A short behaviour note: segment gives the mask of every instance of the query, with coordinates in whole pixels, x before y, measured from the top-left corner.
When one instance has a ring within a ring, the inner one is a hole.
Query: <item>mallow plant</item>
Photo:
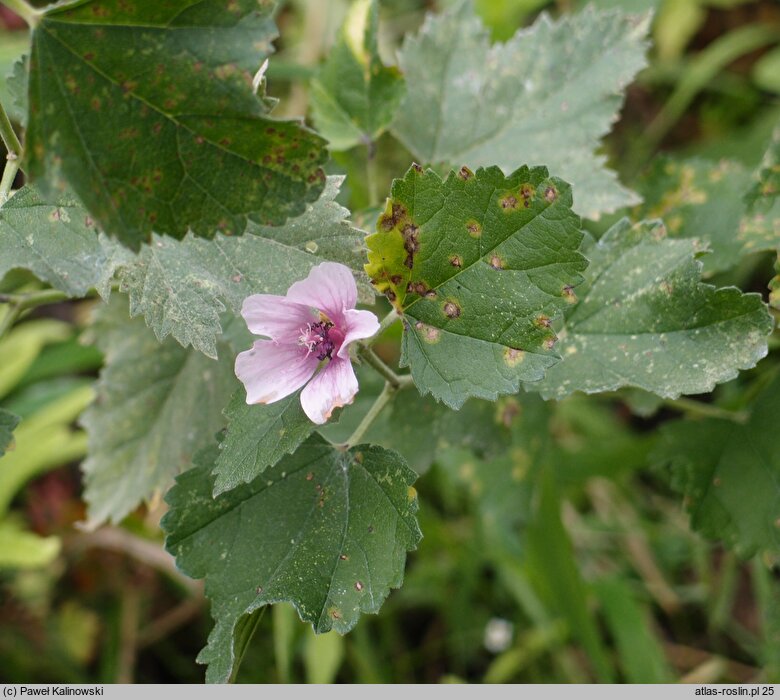
[[[232,679],[265,607],[288,601],[317,633],[347,633],[402,584],[407,556],[421,541],[415,481],[444,447],[469,451],[506,486],[484,492],[510,499],[518,512],[541,502],[557,519],[560,502],[547,413],[573,393],[618,395],[640,414],[669,410],[650,460],[680,494],[694,529],[772,567],[780,554],[780,452],[774,427],[780,394],[771,359],[763,361],[776,323],[761,293],[703,280],[780,247],[778,188],[779,135],[768,146],[764,162],[754,173],[676,162],[658,168],[636,192],[623,185],[599,149],[620,108],[624,91],[645,64],[650,16],[590,8],[555,20],[545,15],[504,43],[492,43],[470,2],[458,2],[405,37],[391,66],[378,53],[379,8],[376,0],[355,0],[325,62],[309,82],[309,121],[277,118],[265,85],[277,32],[271,0],[74,0],[36,9],[19,0],[1,0],[30,24],[31,46],[8,79],[9,102],[0,109],[0,130],[8,155],[0,186],[0,273],[28,269],[44,287],[3,294],[3,334],[37,306],[67,299],[97,297],[89,334],[106,356],[93,403],[80,417],[90,443],[82,467],[89,528],[120,521],[159,493],[165,493],[165,546],[185,575],[204,580],[215,626],[198,658],[212,683]],[[365,159],[366,181],[351,183],[329,155],[349,151]],[[400,172],[382,172],[378,143],[406,158]],[[713,401],[710,391],[752,369],[725,404]],[[0,451],[11,445],[18,418],[1,409]],[[596,627],[586,614],[572,633],[587,647]],[[496,524],[506,537],[522,543],[526,532],[510,521]],[[365,201],[348,210],[350,187],[365,189]],[[730,213],[699,224],[716,203]],[[530,546],[511,555],[534,556]]]

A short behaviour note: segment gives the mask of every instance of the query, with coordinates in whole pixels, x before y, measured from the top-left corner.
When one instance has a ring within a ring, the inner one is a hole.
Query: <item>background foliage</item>
[[[519,0],[461,2],[309,0],[247,2],[215,19],[204,10],[173,17],[148,3],[148,16],[129,18],[120,2],[95,3],[47,11],[30,37],[19,17],[0,7],[0,98],[25,146],[22,173],[7,167],[17,193],[0,207],[0,677],[10,682],[193,682],[207,680],[344,682],[778,682],[780,678],[780,446],[777,435],[777,311],[779,229],[780,5],[767,0]],[[294,398],[268,407],[246,407],[232,359],[251,342],[238,312],[248,293],[281,293],[321,260],[337,260],[354,270],[361,295],[380,314],[404,312],[373,347],[389,366],[407,366],[419,390],[403,385],[357,446],[338,451],[382,391],[382,379],[363,363],[358,398],[317,436]]]

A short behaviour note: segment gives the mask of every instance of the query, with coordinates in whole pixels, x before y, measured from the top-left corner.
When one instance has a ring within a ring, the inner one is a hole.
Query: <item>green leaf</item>
[[[619,655],[625,682],[632,683],[672,683],[674,676],[667,661],[650,615],[645,605],[642,605],[628,580],[616,576],[596,581],[595,591],[602,606],[611,635],[614,639]]]
[[[72,196],[61,194],[54,204],[46,203],[35,187],[24,186],[0,210],[0,247],[4,253],[0,257],[0,278],[11,269],[22,268],[29,270],[43,281],[73,297],[83,297],[93,286],[106,299],[111,292],[110,283],[116,268],[132,257],[130,252],[99,235],[94,220]]]
[[[250,405],[246,404],[246,392],[241,388],[233,396],[225,412],[227,423],[226,434],[220,445],[220,453],[213,470],[215,497],[244,483],[249,483],[261,474],[265,469],[274,465],[285,455],[293,452],[308,438],[315,426],[304,413],[300,401],[300,391],[274,403]]]
[[[234,631],[240,619],[262,606],[278,602],[291,601],[304,621],[310,622],[317,633],[334,629],[342,634],[354,627],[360,613],[377,612],[391,588],[401,586],[407,549],[414,549],[421,537],[416,521],[417,499],[411,484],[416,477],[398,454],[375,446],[361,445],[343,453],[316,436],[249,485],[243,485],[213,500],[211,472],[218,452],[215,447],[201,452],[195,468],[180,476],[166,498],[171,507],[162,524],[167,534],[166,548],[176,557],[177,565],[189,576],[206,579],[206,593],[212,600],[212,615],[217,623],[197,661],[208,664],[208,682],[226,682],[234,666]]]
[[[573,186],[576,212],[592,218],[640,200],[635,194],[621,186],[613,172],[604,167],[605,157],[595,153],[601,137],[609,131],[622,102],[622,91],[644,65],[649,15],[631,16],[613,11],[602,12],[589,10],[554,21],[543,15],[532,27],[519,31],[508,43],[490,46],[488,32],[474,15],[470,3],[465,2],[443,15],[428,18],[418,36],[406,39],[398,58],[407,82],[407,92],[392,131],[424,163],[477,167],[496,164],[508,173],[524,163],[543,163]]]
[[[746,424],[711,418],[700,420],[681,420],[663,425],[661,442],[655,454],[656,462],[669,465],[673,487],[684,496],[693,529],[712,539],[720,540],[744,558],[759,553],[776,564],[780,559],[780,452],[777,448],[777,415],[780,410],[780,379],[775,379],[756,399],[750,407],[750,417]]]
[[[213,440],[213,435],[224,426],[222,411],[237,385],[233,372],[233,356],[224,346],[221,361],[210,360],[197,351],[184,349],[172,339],[160,344],[141,319],[128,320],[124,297],[116,296],[99,310],[91,330],[97,345],[105,353],[106,363],[97,386],[97,400],[83,415],[81,421],[89,436],[89,455],[83,466],[86,481],[85,492],[90,524],[95,525],[109,519],[117,522],[156,491],[167,488],[176,474],[190,466],[195,452]]]
[[[579,301],[567,316],[559,336],[562,361],[550,370],[541,382],[527,385],[527,390],[538,390],[546,397],[561,398],[575,391],[597,393],[631,385],[668,398],[711,391],[716,384],[736,377],[738,370],[751,368],[767,353],[767,337],[774,325],[759,294],[744,294],[734,287],[717,288],[700,282],[701,264],[696,258],[699,249],[691,239],[670,239],[662,222],[643,222],[632,226],[626,219],[614,225],[588,253],[591,261]]]
[[[61,541],[57,536],[43,537],[26,530],[14,520],[0,520],[0,571],[7,569],[33,569],[48,566],[58,555],[61,548]]]
[[[770,290],[769,298],[769,302],[772,307],[776,309],[780,309],[780,251],[775,262],[775,271],[777,274],[773,277],[768,286]]]
[[[29,62],[29,57],[25,52],[29,51],[29,33],[15,31],[13,32],[0,32],[0,102],[5,108],[11,120],[24,126],[27,118],[27,85]]]
[[[46,9],[33,31],[29,83],[30,111],[26,136],[25,173],[51,192],[65,179],[105,230],[135,249],[154,231],[181,239],[190,228],[198,236],[211,237],[216,232],[243,234],[248,220],[279,225],[318,197],[326,180],[320,167],[327,159],[323,140],[297,122],[273,120],[266,115],[273,102],[255,94],[251,81],[276,34],[270,0],[176,0],[165,4],[144,0],[129,5],[123,0],[87,0]]]
[[[0,408],[0,458],[4,455],[7,450],[12,449],[14,445],[13,432],[21,420],[18,416],[4,409]]]
[[[504,451],[509,439],[509,429],[515,420],[522,416],[522,409],[515,397],[505,397],[493,402],[470,398],[458,411],[453,411],[429,396],[423,397],[413,390],[404,390],[396,394],[371,425],[365,435],[366,442],[398,451],[417,474],[424,474],[443,449],[457,447],[467,449],[482,457],[492,457]],[[355,367],[360,389],[354,402],[341,410],[338,422],[329,421],[326,425],[317,427],[318,432],[334,444],[345,443],[383,389],[384,381],[374,370],[365,366]]]
[[[744,197],[747,210],[741,225],[740,238],[744,241],[746,250],[766,250],[772,248],[780,248],[780,126],[776,126],[763,160],[753,176],[753,184]]]
[[[131,316],[142,314],[160,341],[171,335],[185,347],[190,345],[212,358],[217,355],[217,337],[223,330],[219,315],[227,309],[238,316],[244,298],[255,293],[284,294],[292,283],[306,277],[311,267],[325,260],[334,260],[348,265],[362,278],[361,266],[364,260],[363,233],[344,220],[350,213],[335,201],[343,177],[330,177],[320,199],[308,207],[305,213],[280,227],[249,226],[246,235],[238,238],[217,234],[213,240],[205,240],[189,235],[181,242],[155,235],[151,244],[142,248],[139,254],[120,270],[121,289],[129,294]],[[362,301],[372,301],[374,296],[364,282],[360,288]]]
[[[360,143],[368,144],[384,132],[392,121],[404,93],[403,79],[397,68],[384,66],[379,56],[377,42],[379,11],[377,0],[359,0],[351,6],[340,36],[310,87],[310,96],[314,121],[319,131],[329,142],[331,148],[338,151],[348,149]]]
[[[631,213],[635,220],[663,218],[670,238],[685,238],[708,244],[713,253],[703,259],[705,275],[730,268],[737,264],[746,245],[739,227],[746,211],[742,198],[750,183],[750,173],[742,164],[724,159],[718,162],[695,158],[680,161],[669,157],[657,158],[637,187],[645,201]]]
[[[708,245],[713,253],[704,258],[704,274],[707,275],[734,267],[746,253],[775,248],[780,242],[780,218],[775,222],[764,213],[751,214],[743,199],[751,183],[751,174],[742,164],[730,160],[710,161],[699,158],[680,160],[666,157],[658,158],[637,187],[644,197],[644,204],[633,211],[632,215],[636,220],[663,218],[670,238],[688,238]]]
[[[498,395],[517,392],[520,382],[540,379],[546,369],[556,362],[551,319],[568,302],[587,262],[578,251],[582,237],[578,219],[571,210],[571,190],[567,184],[549,175],[545,167],[522,167],[506,178],[497,167],[477,170],[476,176],[464,167],[443,182],[436,173],[413,166],[402,180],[395,180],[385,213],[379,218],[378,233],[368,238],[369,264],[365,267],[377,289],[386,294],[405,319],[401,364],[410,366],[417,388],[456,409],[470,396],[495,400]]]

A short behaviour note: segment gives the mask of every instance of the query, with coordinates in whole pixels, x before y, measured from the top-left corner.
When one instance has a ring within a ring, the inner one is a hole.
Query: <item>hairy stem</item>
[[[386,364],[379,357],[370,347],[365,346],[361,346],[358,351],[359,357],[369,365],[383,377],[395,389],[399,389],[410,384],[412,380],[410,375],[398,375]]]
[[[6,112],[1,103],[0,105],[0,136],[7,150],[6,162],[0,182],[0,205],[4,204],[7,199],[20,165],[23,153],[21,144],[14,130]]]
[[[749,413],[745,411],[732,411],[718,407],[712,404],[709,404],[682,397],[675,399],[668,399],[664,401],[664,405],[689,415],[694,416],[729,420],[741,424],[747,423],[749,417]]]
[[[68,295],[57,290],[50,289],[24,294],[0,294],[0,303],[5,303],[9,305],[6,313],[0,320],[0,338],[8,331],[24,312],[39,306],[62,301],[68,298]]]
[[[387,381],[382,391],[351,436],[349,437],[344,446],[344,449],[348,449],[359,443],[368,429],[386,405],[397,391],[399,387],[395,386]]]
[[[26,22],[31,29],[37,25],[39,20],[42,15],[41,11],[34,8],[23,0],[0,0],[0,3],[4,5],[11,10]]]

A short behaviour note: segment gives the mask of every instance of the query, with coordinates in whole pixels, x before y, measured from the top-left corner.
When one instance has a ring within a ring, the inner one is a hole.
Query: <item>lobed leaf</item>
[[[171,335],[185,347],[190,345],[210,357],[217,357],[217,337],[223,330],[219,315],[226,309],[238,316],[244,298],[255,293],[284,294],[292,283],[305,277],[313,266],[325,260],[342,262],[358,272],[363,261],[363,233],[345,221],[349,212],[335,201],[343,177],[329,177],[324,193],[318,201],[309,205],[303,214],[280,227],[249,226],[245,235],[237,238],[218,234],[210,241],[189,235],[181,242],[155,235],[151,244],[143,247],[138,255],[120,271],[121,289],[129,294],[131,316],[142,314],[160,341]],[[373,301],[373,295],[365,282],[360,288],[363,301]]]
[[[132,257],[131,253],[98,234],[96,223],[75,198],[67,194],[58,195],[54,204],[46,202],[35,187],[24,186],[0,208],[0,278],[13,268],[28,269],[44,282],[73,297],[84,296],[93,286],[105,299],[110,295],[112,278],[117,268]]]
[[[780,407],[780,380],[776,379],[763,390],[750,407],[750,419],[744,424],[722,419],[682,420],[665,424],[661,430],[662,439],[655,454],[656,462],[669,466],[673,487],[684,496],[693,529],[712,539],[720,540],[744,558],[759,552],[771,562],[780,561],[780,453],[777,448],[776,414]]]
[[[701,264],[696,258],[699,249],[691,239],[670,239],[662,222],[642,222],[633,226],[625,219],[614,225],[588,253],[591,261],[579,302],[571,309],[559,334],[562,362],[550,369],[542,381],[525,388],[540,391],[546,398],[561,398],[577,390],[592,393],[614,390],[624,386],[634,386],[664,397],[710,392],[716,384],[736,377],[738,370],[752,368],[767,352],[767,337],[774,324],[759,294],[745,294],[733,287],[718,289],[700,282]]]
[[[463,2],[439,16],[429,16],[417,37],[406,38],[398,58],[407,83],[407,92],[392,131],[421,162],[456,167],[464,163],[472,167],[497,165],[508,173],[524,163],[543,163],[573,186],[576,212],[592,218],[639,201],[637,195],[623,187],[605,164],[605,157],[596,153],[600,138],[610,130],[622,101],[622,91],[644,65],[649,15],[633,16],[614,11],[587,10],[552,22],[545,14],[531,27],[519,31],[507,44],[490,45],[488,31],[475,16],[470,2]]]
[[[414,549],[421,537],[415,517],[418,502],[411,484],[416,477],[397,453],[363,444],[343,453],[318,436],[313,436],[294,453],[266,471],[258,479],[213,499],[213,481],[210,475],[218,453],[216,447],[202,451],[195,468],[180,476],[166,498],[171,507],[162,524],[167,536],[166,547],[176,558],[178,566],[191,577],[204,578],[216,625],[197,661],[208,664],[208,682],[227,682],[235,665],[234,640],[240,620],[263,606],[278,602],[291,601],[304,621],[310,622],[316,632],[348,632],[356,623],[360,613],[376,613],[392,587],[401,586],[407,550]]]
[[[477,170],[476,176],[464,167],[443,181],[432,171],[413,166],[403,179],[394,181],[385,213],[379,219],[378,232],[367,239],[369,263],[365,268],[377,289],[388,297],[404,318],[401,366],[409,365],[419,390],[456,409],[470,396],[494,399],[500,394],[516,393],[521,381],[537,381],[558,358],[553,351],[555,336],[550,327],[552,317],[567,304],[587,262],[578,250],[582,237],[578,219],[571,210],[571,192],[568,184],[549,176],[545,167],[521,168],[506,178],[497,167]]]
[[[63,177],[106,231],[136,250],[153,230],[180,239],[191,229],[196,236],[212,237],[216,231],[241,235],[250,221],[277,224],[302,212],[306,202],[317,200],[326,179],[320,167],[327,159],[323,140],[297,122],[272,120],[267,114],[272,102],[256,95],[251,80],[276,36],[270,0],[174,0],[165,3],[138,0],[130,5],[123,0],[87,0],[46,8],[33,31],[29,81],[29,114],[25,153],[25,172],[48,193],[59,186]]]
[[[125,299],[115,294],[110,303],[99,308],[91,331],[98,346],[105,353],[105,365],[97,385],[97,400],[83,415],[81,421],[89,436],[89,455],[82,466],[85,476],[85,496],[90,524],[94,526],[108,519],[118,522],[156,491],[167,488],[176,474],[190,466],[195,452],[212,441],[214,434],[224,426],[222,411],[238,384],[233,373],[232,356],[226,347],[221,362],[211,360],[195,350],[183,348],[172,339],[160,344],[141,319],[128,320]]]
[[[667,156],[656,159],[637,187],[645,201],[631,213],[635,220],[663,218],[670,238],[688,239],[711,250],[711,254],[703,259],[704,271],[707,275],[730,268],[737,264],[744,252],[749,252],[756,244],[755,236],[749,241],[744,224],[747,211],[742,197],[750,185],[751,173],[740,163],[724,159],[718,162],[697,158],[677,160]],[[754,226],[754,235],[759,230]]]
[[[314,121],[319,131],[328,141],[332,150],[346,150],[358,144],[369,144],[388,128],[404,95],[404,81],[397,68],[384,66],[378,53],[377,40],[379,9],[377,0],[360,0],[351,7],[339,38],[310,86],[310,97]]]

